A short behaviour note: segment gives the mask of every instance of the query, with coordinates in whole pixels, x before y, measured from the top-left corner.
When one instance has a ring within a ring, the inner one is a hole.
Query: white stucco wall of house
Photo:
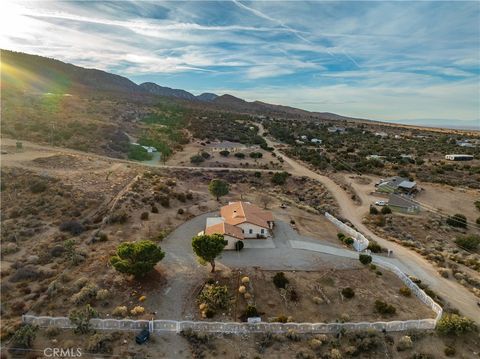
[[[224,248],[224,250],[235,250],[235,243],[240,240],[237,238],[232,237],[228,235],[224,235],[224,239],[228,241],[228,243]]]
[[[268,229],[261,227],[257,225],[245,222],[244,223],[238,224],[237,227],[241,228],[243,231],[245,239],[246,238],[257,238],[257,234],[262,235],[266,237],[270,237],[270,233],[269,233]]]

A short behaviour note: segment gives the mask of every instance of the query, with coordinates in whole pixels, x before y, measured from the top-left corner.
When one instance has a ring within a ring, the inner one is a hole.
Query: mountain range
[[[165,97],[185,102],[192,106],[205,106],[220,110],[224,110],[255,114],[283,116],[314,117],[329,120],[346,120],[350,118],[330,113],[311,112],[291,107],[264,103],[259,101],[249,102],[228,94],[220,95],[212,93],[206,93],[196,96],[188,91],[161,86],[152,82],[146,82],[139,85],[125,77],[96,69],[85,68],[50,58],[2,49],[1,53],[2,71],[2,90],[14,88],[23,92],[36,93],[52,93],[65,94],[101,92],[124,94],[131,96],[137,96],[152,95]]]

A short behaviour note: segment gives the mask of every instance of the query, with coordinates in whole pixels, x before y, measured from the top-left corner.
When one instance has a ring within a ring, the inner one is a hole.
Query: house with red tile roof
[[[249,202],[240,201],[236,202],[231,202],[227,205],[222,207],[220,211],[220,217],[215,217],[207,218],[206,228],[201,234],[215,234],[213,233],[223,234],[228,243],[225,249],[235,249],[235,242],[247,239],[263,239],[271,237],[271,230],[273,229],[274,221],[272,213],[264,210]]]

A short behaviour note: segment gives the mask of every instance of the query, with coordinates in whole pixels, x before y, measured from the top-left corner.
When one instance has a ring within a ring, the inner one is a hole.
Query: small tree
[[[223,150],[219,152],[220,155],[224,157],[228,157],[230,153],[228,150]]]
[[[229,193],[229,186],[228,182],[225,181],[220,179],[213,179],[210,183],[208,189],[209,187],[209,192],[214,196],[216,197],[217,201],[218,201],[220,197],[225,195]]]
[[[371,205],[370,208],[369,212],[371,213],[369,214],[376,215],[379,213],[378,209],[374,206]]]
[[[34,326],[30,324],[24,324],[15,332],[12,341],[14,347],[20,349],[26,349],[31,348],[35,338],[38,330],[38,326]]]
[[[190,162],[194,164],[200,164],[200,163],[205,161],[204,157],[200,155],[195,155],[191,157],[190,158]]]
[[[90,319],[98,317],[98,314],[88,303],[83,310],[74,310],[69,314],[69,318],[71,322],[75,325],[75,330],[74,328],[75,333],[79,333],[84,334],[88,333],[90,330]]]
[[[392,213],[392,210],[389,208],[391,207],[385,206],[381,209],[381,213],[384,214],[388,214]]]
[[[455,241],[455,242],[460,248],[465,249],[471,251],[475,251],[478,247],[480,243],[480,236],[472,234],[471,235],[458,237]]]
[[[224,248],[228,243],[221,234],[213,234],[211,235],[202,235],[196,236],[192,238],[192,247],[195,254],[204,261],[210,263],[212,268],[211,272],[213,273],[215,270],[215,258],[222,252]]]
[[[372,257],[369,255],[364,254],[360,254],[359,256],[359,260],[362,264],[366,265],[371,263],[372,261]]]
[[[263,205],[264,209],[267,209],[268,207],[272,202],[272,197],[269,195],[265,193],[263,193],[258,196],[258,198],[259,202]]]
[[[110,257],[110,262],[116,270],[122,273],[133,275],[136,277],[142,277],[153,269],[156,264],[164,258],[165,254],[154,242],[147,240],[143,240],[138,242],[127,242],[120,244],[117,248],[117,255]]]

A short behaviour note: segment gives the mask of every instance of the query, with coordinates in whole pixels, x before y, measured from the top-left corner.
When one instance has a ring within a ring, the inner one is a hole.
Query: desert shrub
[[[300,298],[298,293],[294,288],[290,287],[289,288],[288,293],[290,301],[294,302],[298,302]]]
[[[374,253],[380,253],[382,250],[382,248],[377,242],[373,241],[369,241],[369,243],[367,249]]]
[[[280,316],[273,318],[273,322],[286,323],[288,322],[288,317],[284,315],[280,315]]]
[[[372,261],[372,257],[370,255],[364,254],[360,254],[359,256],[359,260],[362,264],[366,265],[371,263]]]
[[[284,185],[289,175],[287,172],[283,171],[284,172],[278,172],[274,173],[271,180],[273,184],[278,185]]]
[[[170,200],[168,195],[164,195],[159,197],[158,201],[162,207],[168,208],[170,205]]]
[[[73,295],[70,299],[73,303],[78,305],[80,304],[84,304],[96,297],[98,289],[94,284],[88,283],[87,285],[83,287],[80,291]]]
[[[412,348],[413,347],[413,343],[411,337],[406,335],[400,338],[397,344],[397,350],[400,351],[404,351]]]
[[[191,192],[187,192],[186,195],[186,199],[188,200],[192,200],[193,198],[193,193]]]
[[[292,341],[300,341],[301,339],[301,338],[297,331],[293,330],[294,329],[289,329],[286,334],[287,339],[291,340]]]
[[[190,157],[190,162],[193,164],[199,164],[205,161],[205,158],[203,156],[199,155],[195,155]]]
[[[199,295],[197,299],[199,303],[206,303],[209,308],[216,309],[227,309],[229,302],[229,295],[227,285],[206,284]]]
[[[126,223],[128,220],[128,214],[124,211],[119,211],[109,216],[108,221],[109,224],[116,224],[114,223],[122,224]]]
[[[179,193],[175,193],[175,198],[181,202],[184,203],[186,202],[186,195],[184,193],[178,192]]]
[[[50,326],[45,330],[45,332],[46,336],[51,339],[54,338],[60,334],[60,329],[56,327]]]
[[[278,288],[282,288],[284,289],[289,282],[290,281],[286,278],[284,273],[283,272],[279,272],[274,275],[273,280],[274,285]]]
[[[396,313],[396,308],[393,306],[385,302],[380,300],[376,300],[374,305],[377,312],[383,315],[392,315]]]
[[[261,172],[257,171],[254,173],[254,175],[256,178],[260,178],[262,176]]]
[[[159,210],[158,209],[155,205],[151,205],[151,212],[154,213],[159,213]]]
[[[399,289],[399,293],[403,296],[408,297],[410,297],[412,293],[411,289],[405,286],[404,286]]]
[[[236,251],[240,251],[244,248],[244,244],[243,241],[240,240],[236,242],[235,245],[235,249]]]
[[[465,249],[471,251],[475,251],[478,247],[480,243],[480,236],[471,234],[473,235],[470,235],[458,237],[455,241],[455,242],[460,248]]]
[[[369,212],[371,215],[375,215],[379,214],[379,212],[377,208],[375,206],[371,205],[369,211]]]
[[[259,313],[256,307],[252,305],[248,305],[246,309],[245,310],[244,316],[245,318],[258,317],[259,315]]]
[[[245,158],[245,154],[240,152],[238,152],[234,154],[234,156],[240,159],[241,159]]]
[[[206,318],[213,318],[216,313],[213,309],[207,307],[206,311],[205,309],[205,314]]]
[[[60,224],[59,229],[63,232],[68,232],[73,235],[76,236],[84,232],[85,228],[81,223],[77,221],[71,220],[72,221],[67,221]]]
[[[446,223],[451,226],[461,228],[466,228],[467,226],[467,220],[464,214],[456,214],[447,218]]]
[[[337,237],[340,241],[344,242],[342,241],[344,240],[346,236],[342,233],[337,233]]]
[[[87,351],[91,353],[106,354],[111,354],[113,351],[113,346],[115,338],[114,333],[110,333],[106,334],[102,333],[96,333],[89,337],[87,344]]]
[[[350,287],[345,287],[347,288],[343,288],[341,292],[344,297],[348,299],[353,298],[355,294],[354,290]]]
[[[201,152],[200,155],[205,159],[207,159],[211,157],[209,153],[205,152]]]
[[[347,245],[352,245],[354,242],[353,238],[349,237],[345,238],[343,242]]]
[[[184,214],[184,210],[181,208],[180,207],[177,211],[177,214],[181,215]]]
[[[102,301],[108,299],[110,296],[110,292],[106,289],[101,289],[97,291],[96,295],[96,299]]]
[[[148,220],[149,218],[149,213],[147,212],[142,212],[140,218],[142,220]]]
[[[139,315],[144,314],[145,310],[144,307],[140,306],[136,306],[129,312],[134,316],[135,316]]]
[[[476,220],[476,224],[480,225],[480,218],[479,216]]]
[[[220,155],[224,157],[228,157],[230,153],[228,150],[223,150],[219,152]]]
[[[465,317],[455,314],[446,314],[438,322],[436,328],[439,333],[446,335],[453,335],[457,336],[468,332],[475,331],[477,328],[475,323],[471,320]]]
[[[24,324],[18,328],[15,332],[11,341],[14,348],[25,349],[31,348],[32,346],[38,330],[38,326],[36,326],[29,324]]]
[[[71,322],[75,325],[75,330],[74,328],[75,333],[79,333],[84,334],[88,333],[90,330],[90,319],[98,317],[98,313],[88,304],[87,304],[84,309],[78,310],[74,310],[69,314],[69,318]]]
[[[450,346],[446,346],[444,350],[444,354],[448,357],[455,356],[456,352],[455,348]]]
[[[33,193],[39,193],[43,192],[47,189],[47,185],[46,182],[38,180],[37,180],[30,184],[30,191]]]
[[[125,317],[128,315],[128,310],[126,306],[118,306],[113,310],[112,314],[113,316],[118,317],[124,318]]]
[[[262,158],[263,156],[264,155],[260,152],[252,152],[248,155],[252,158],[255,159]]]
[[[389,206],[384,206],[383,208],[382,206],[381,213],[384,214],[388,214],[392,213],[392,211]]]

